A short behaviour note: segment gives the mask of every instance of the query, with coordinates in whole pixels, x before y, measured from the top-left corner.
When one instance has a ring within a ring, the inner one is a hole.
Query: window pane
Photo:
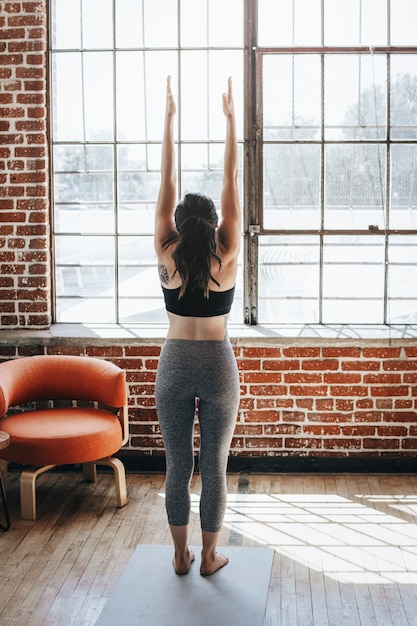
[[[417,144],[411,144],[409,145],[392,145],[390,162],[391,168],[391,197],[390,228],[401,229],[417,229]]]
[[[83,298],[57,298],[56,303],[56,319],[57,323],[65,323],[96,324],[98,323],[109,324],[115,323],[115,307],[114,298]],[[94,282],[101,279],[100,275],[101,271],[96,270],[87,277],[88,282]],[[83,268],[80,280],[86,280],[87,270]],[[58,280],[60,280],[58,271]]]
[[[325,60],[325,138],[330,140],[386,139],[386,108],[387,96],[386,73],[386,55],[326,55]]]
[[[85,129],[86,139],[90,141],[105,140],[113,139],[114,130],[113,113],[113,100],[114,96],[113,83],[113,63],[112,54],[108,52],[92,52],[83,54],[83,72],[84,76],[83,87],[84,93]]]
[[[177,75],[178,77],[178,54],[174,51],[150,51],[145,53],[145,81],[144,90],[146,101],[145,100],[146,128],[146,141],[158,141],[162,139],[165,108],[165,99],[166,77],[170,74],[172,81],[172,87],[175,98],[178,102]]]
[[[415,0],[391,0],[391,45],[416,45],[416,30],[415,26],[417,22],[417,5]]]
[[[81,54],[77,53],[63,53],[61,54],[55,54],[52,59],[52,74],[54,82],[54,89],[52,107],[54,141],[84,140],[82,84]]]
[[[188,162],[188,167],[183,167],[180,174],[181,184],[181,196],[188,192],[199,192],[203,193],[211,198],[215,204],[220,218],[220,204],[223,181],[223,165],[224,143],[220,144],[206,144],[205,149],[201,146],[185,145],[181,148],[189,155],[185,157]],[[238,161],[239,165],[238,176],[239,195],[242,203],[243,195],[243,155],[242,146],[238,144]],[[196,160],[193,167],[190,160],[191,154],[196,154]],[[200,147],[201,161],[198,161],[198,153],[192,149]],[[207,159],[204,155],[205,150],[208,152],[208,168],[203,159]]]
[[[207,0],[181,0],[181,45],[186,48],[189,47],[203,47],[208,45],[208,28],[204,27],[207,23]],[[200,25],[199,28],[193,27],[193,25]]]
[[[181,53],[181,92],[182,96],[181,111],[181,127],[182,139],[186,140],[207,139],[209,135],[208,128],[208,87],[207,83],[208,69],[208,51],[186,51]]]
[[[319,55],[264,55],[263,60],[263,126],[264,140],[311,140],[320,138],[321,120],[321,90],[320,83],[321,71]],[[279,97],[277,97],[277,87],[279,83]]]
[[[158,277],[157,262],[153,245],[153,237],[135,236],[137,237],[119,237],[119,284],[120,306],[120,318],[122,323],[157,322],[166,322],[166,315],[163,303],[161,290]]]
[[[112,48],[113,44],[113,33],[112,0],[82,0],[82,44],[84,48],[96,49],[99,48]]]
[[[379,0],[324,0],[324,43],[328,46],[381,45],[387,44],[387,2]]]
[[[286,237],[260,237],[259,260],[259,301],[258,322],[263,323],[313,323],[318,322],[319,316],[319,237],[302,237],[288,236]]]
[[[104,140],[111,139],[113,135],[113,77],[112,55],[108,52],[91,53],[64,53],[53,55],[53,77],[55,84],[53,103],[54,135],[54,141],[97,140]]]
[[[177,16],[177,2],[170,0],[143,0],[144,4],[145,34],[145,47],[160,47],[164,48],[171,47],[175,47],[178,45],[177,36],[178,29]]]
[[[143,11],[143,4],[142,0],[116,0],[115,9],[115,25],[116,47],[121,48],[143,47],[143,21],[142,17]]]
[[[417,117],[415,108],[416,104],[417,82],[417,55],[391,55],[391,137],[395,140],[399,139],[414,140],[417,138]]]
[[[56,284],[57,306],[57,322],[83,323],[96,322],[115,322],[114,257],[114,237],[96,237],[56,236],[55,241],[55,254],[57,279]]]
[[[233,87],[233,95],[235,103],[243,103],[243,53],[240,51],[210,51],[208,57],[209,68],[208,93],[209,101],[208,105],[209,109],[208,113],[209,133],[210,139],[224,141],[225,137],[225,117],[223,112],[222,95],[227,89],[227,82],[229,77],[232,77]],[[238,136],[242,136],[243,122],[242,116],[243,106],[236,106],[235,113]],[[198,94],[198,101],[200,105],[200,95]]]
[[[134,141],[146,139],[146,116],[144,80],[144,57],[142,52],[118,52],[116,55],[116,89],[117,123],[117,139],[121,141],[125,140]]]
[[[258,0],[258,45],[265,47],[269,46],[314,45],[321,45],[321,0],[279,0]]]
[[[55,232],[97,233],[114,232],[114,223],[113,182],[114,177],[113,166],[113,152],[111,146],[94,146],[64,145],[54,147],[55,182],[54,191],[55,209]]]
[[[327,145],[325,149],[325,228],[352,229],[350,228],[367,229],[371,225],[384,229],[385,223],[385,181],[386,145],[346,144],[341,145]]]
[[[146,145],[127,145],[118,147],[118,200],[119,204],[118,211],[118,227],[120,233],[153,233],[154,225],[155,206],[160,183],[159,162],[157,170],[150,171],[149,167],[148,150]]]
[[[370,237],[329,237],[324,239],[323,254],[323,323],[367,323],[378,324],[383,323],[384,281],[384,238],[376,236]]]
[[[209,10],[209,46],[222,47],[243,46],[243,0],[227,0],[227,3],[223,0],[209,0],[208,4]]]
[[[264,227],[280,229],[303,229],[320,227],[320,146],[316,145],[266,144],[264,148]]]
[[[389,239],[389,261],[388,284],[388,323],[395,324],[417,324],[417,236],[391,236]]]
[[[52,30],[51,37],[52,47],[56,49],[77,49],[81,47],[81,24],[80,20],[81,8],[81,0],[54,0],[51,4],[51,10],[52,14],[51,25]]]

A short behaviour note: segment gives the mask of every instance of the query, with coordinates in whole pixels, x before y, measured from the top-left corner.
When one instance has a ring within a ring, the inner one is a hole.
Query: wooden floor
[[[256,475],[233,474],[228,477],[229,490],[228,507],[220,544],[238,546],[271,546],[275,552],[265,626],[374,626],[417,626],[417,477],[405,475]],[[114,484],[110,474],[101,474],[94,485],[83,483],[78,473],[57,473],[44,474],[38,480],[38,518],[36,522],[21,520],[19,516],[18,474],[9,474],[8,497],[12,520],[11,530],[0,534],[0,626],[74,625],[93,626],[137,544],[170,544],[164,507],[164,475],[128,474],[129,504],[122,509],[115,508]],[[192,515],[190,544],[199,545],[198,505],[200,482],[196,475],[192,484]]]

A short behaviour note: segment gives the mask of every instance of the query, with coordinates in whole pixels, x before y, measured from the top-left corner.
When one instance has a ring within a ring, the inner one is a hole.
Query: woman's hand
[[[168,76],[167,79],[166,102],[166,110],[165,114],[166,118],[173,118],[176,112],[176,105],[173,94],[172,95],[171,84],[171,76]]]
[[[227,118],[234,117],[234,106],[233,102],[232,83],[232,79],[230,76],[228,79],[228,84],[227,93],[223,93],[223,112]]]

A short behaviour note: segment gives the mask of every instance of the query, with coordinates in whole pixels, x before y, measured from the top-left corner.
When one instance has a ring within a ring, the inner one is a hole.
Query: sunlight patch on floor
[[[388,495],[369,496],[357,495],[354,500],[334,494],[228,494],[225,526],[263,546],[271,547],[284,556],[344,583],[396,583],[417,584],[417,525],[414,519],[408,521],[396,515],[414,516],[417,509],[417,500],[414,496]],[[199,495],[192,494],[192,511],[199,515]]]

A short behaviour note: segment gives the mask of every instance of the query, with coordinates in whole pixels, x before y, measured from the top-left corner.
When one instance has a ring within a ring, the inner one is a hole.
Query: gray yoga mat
[[[98,619],[96,626],[244,626],[263,626],[274,552],[268,548],[219,547],[219,552],[229,557],[229,563],[210,577],[202,577],[199,572],[201,548],[192,548],[196,556],[189,573],[184,576],[176,576],[172,565],[173,547],[168,545],[138,545]]]

